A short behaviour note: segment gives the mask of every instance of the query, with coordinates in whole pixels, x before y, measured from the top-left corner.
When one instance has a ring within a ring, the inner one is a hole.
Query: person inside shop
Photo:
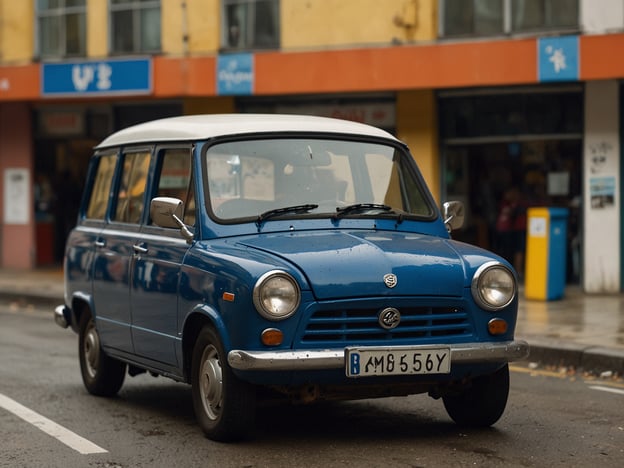
[[[496,236],[496,250],[499,254],[513,265],[520,276],[523,271],[526,229],[526,211],[527,207],[523,200],[522,194],[518,187],[514,186],[506,191],[500,204],[495,226]]]

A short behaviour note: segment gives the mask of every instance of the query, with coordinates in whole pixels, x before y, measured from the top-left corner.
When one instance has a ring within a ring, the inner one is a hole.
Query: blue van
[[[518,300],[516,274],[505,260],[483,249],[452,240],[449,233],[463,223],[463,206],[449,201],[440,214],[406,145],[385,131],[358,123],[310,116],[241,114],[174,117],[129,127],[106,138],[95,149],[88,172],[78,222],[67,241],[65,260],[65,303],[55,309],[55,322],[78,333],[80,369],[85,387],[93,395],[110,396],[118,393],[126,376],[147,372],[190,384],[197,421],[208,438],[227,442],[251,434],[260,387],[266,387],[298,402],[311,403],[319,400],[367,398],[424,393],[442,400],[450,417],[460,425],[490,426],[504,413],[509,391],[508,362],[528,355],[528,344],[514,339]]]

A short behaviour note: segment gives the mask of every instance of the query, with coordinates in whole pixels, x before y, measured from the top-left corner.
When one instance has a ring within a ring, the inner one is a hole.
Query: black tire
[[[228,364],[226,355],[218,335],[212,327],[207,326],[202,329],[194,346],[192,362],[192,374],[191,378],[193,403],[197,420],[206,437],[213,440],[224,442],[238,440],[248,437],[252,430],[255,421],[256,401],[256,395],[254,386],[237,378]]]
[[[117,394],[123,383],[126,372],[126,364],[108,356],[102,349],[99,336],[93,319],[89,313],[84,313],[80,321],[79,338],[79,357],[81,373],[84,385],[91,394],[99,396],[113,396]]]
[[[444,406],[449,416],[459,425],[473,427],[487,427],[492,425],[500,419],[505,409],[509,392],[509,373],[508,364],[504,366],[492,374],[475,378],[467,389],[458,395],[454,394],[443,397]]]

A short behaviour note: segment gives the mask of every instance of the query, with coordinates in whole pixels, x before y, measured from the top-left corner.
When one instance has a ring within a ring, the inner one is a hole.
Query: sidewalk
[[[528,361],[541,365],[568,367],[592,373],[611,372],[620,376],[624,376],[624,294],[602,295],[584,294],[578,286],[567,286],[563,299],[555,301],[540,301],[526,300],[521,289],[516,338],[525,340],[531,345],[531,351]],[[0,300],[33,303],[50,308],[50,325],[55,326],[52,317],[52,309],[63,302],[63,274],[59,268],[28,271],[17,271],[0,269]]]

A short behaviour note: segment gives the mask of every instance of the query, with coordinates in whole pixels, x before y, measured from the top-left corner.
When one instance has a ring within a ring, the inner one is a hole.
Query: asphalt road
[[[194,420],[189,387],[161,377],[155,378],[145,375],[127,379],[118,398],[108,399],[90,396],[83,388],[79,373],[76,335],[55,325],[50,310],[12,307],[0,304],[0,467],[196,467],[393,467],[483,466],[492,467],[624,466],[624,382],[607,378],[589,380],[581,375],[561,373],[556,370],[512,366],[511,393],[506,413],[495,427],[484,430],[461,429],[448,418],[441,402],[422,395],[400,398],[334,403],[315,406],[264,405],[259,409],[257,430],[253,440],[235,444],[220,444],[205,439]]]

